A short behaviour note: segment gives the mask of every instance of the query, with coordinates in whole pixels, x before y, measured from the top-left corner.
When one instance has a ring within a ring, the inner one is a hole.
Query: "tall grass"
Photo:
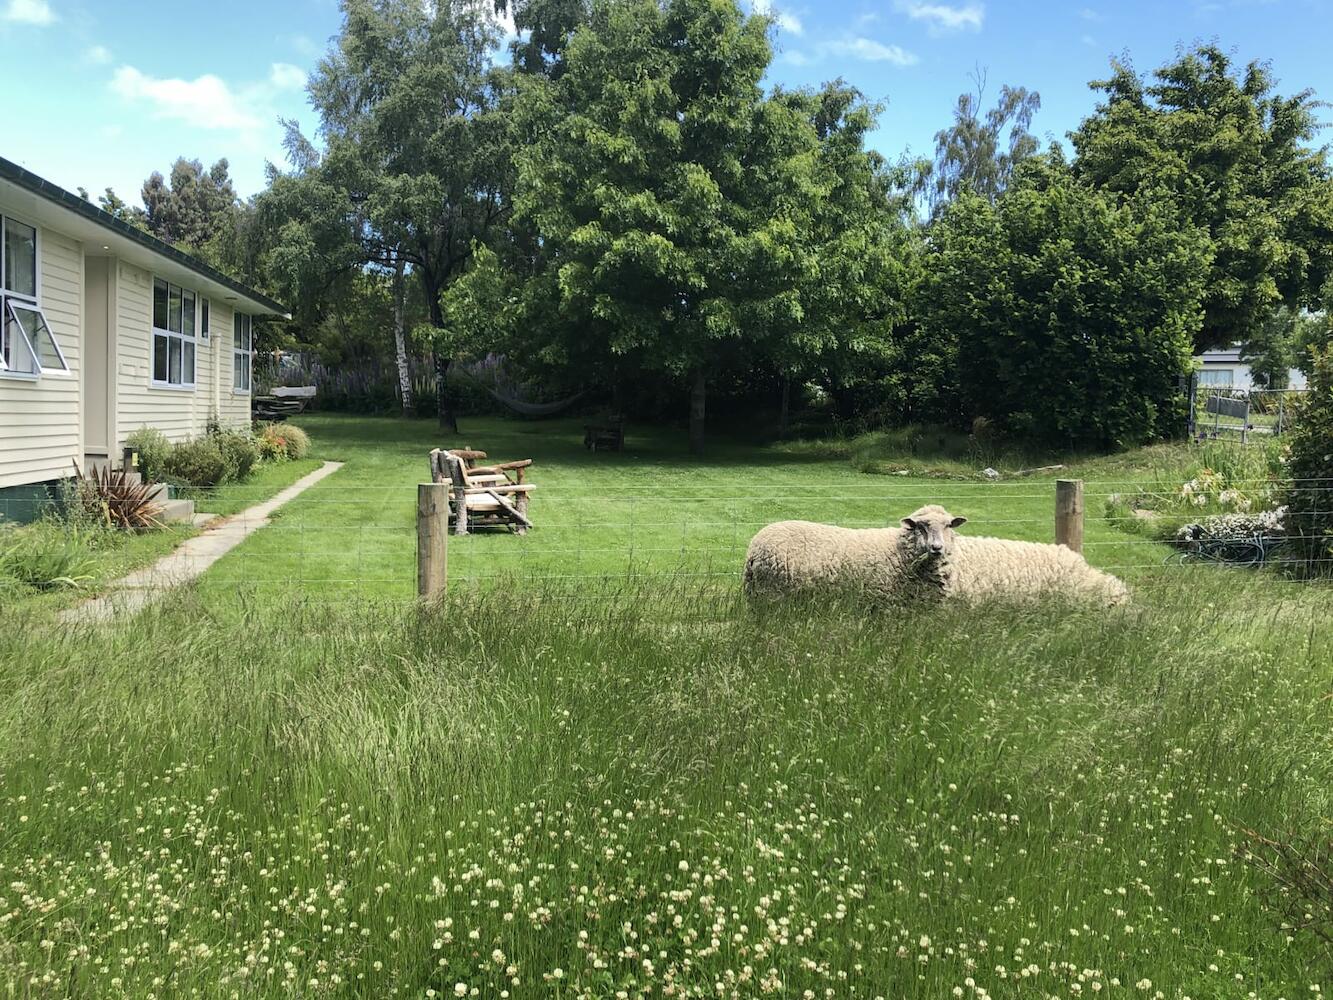
[[[1333,634],[1310,624],[1326,592],[1230,579],[1226,590],[1192,581],[1139,594],[1136,606],[1111,617],[1070,608],[908,609],[873,617],[851,607],[752,615],[723,595],[670,584],[593,593],[546,589],[458,596],[434,611],[373,604],[206,605],[189,592],[113,630],[24,636],[21,621],[0,636],[0,993],[39,996],[295,995],[541,997],[692,996],[913,997],[1041,995],[1306,996],[1323,956],[1314,942],[1283,933],[1255,895],[1257,873],[1231,859],[1241,826],[1264,831],[1310,828],[1329,811],[1333,777],[1328,676]]]

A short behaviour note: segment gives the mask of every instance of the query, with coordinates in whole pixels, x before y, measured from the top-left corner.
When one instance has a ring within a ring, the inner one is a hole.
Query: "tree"
[[[1285,471],[1289,478],[1284,500],[1287,511],[1284,519],[1290,548],[1298,561],[1296,567],[1307,575],[1333,575],[1333,511],[1329,504],[1328,487],[1333,478],[1333,363],[1333,347],[1314,349],[1309,361],[1310,391],[1295,403]]]
[[[587,22],[590,11],[589,0],[496,0],[496,11],[510,13],[518,37],[511,45],[517,66],[525,73],[557,76],[562,72],[564,50],[576,29]]]
[[[1196,351],[1242,343],[1281,304],[1293,309],[1310,305],[1333,270],[1333,188],[1324,152],[1311,146],[1318,126],[1315,113],[1319,105],[1308,90],[1286,97],[1277,94],[1270,70],[1256,62],[1235,73],[1230,59],[1216,46],[1201,46],[1155,71],[1150,85],[1123,61],[1113,61],[1111,78],[1093,84],[1106,98],[1071,136],[1076,151],[1075,172],[1085,182],[1117,196],[1152,192],[1154,197],[1172,199],[1180,215],[1209,236],[1213,256],[1205,287],[1204,320],[1195,342]]]
[[[564,71],[555,81],[533,80],[525,104],[532,141],[520,155],[517,209],[546,249],[545,290],[556,293],[559,313],[604,357],[621,357],[689,385],[691,448],[702,449],[708,378],[722,370],[750,365],[768,335],[799,318],[814,264],[801,235],[809,230],[817,194],[817,139],[808,121],[786,102],[765,100],[759,84],[771,56],[765,18],[744,16],[732,0],[601,0],[565,50]]]
[[[240,202],[230,178],[228,160],[222,158],[206,171],[199,160],[188,160],[182,157],[177,159],[171,168],[169,180],[155,170],[142,187],[143,219],[146,230],[163,240],[196,253],[202,252],[219,233],[231,225]],[[104,206],[109,212],[120,208],[119,200],[109,188],[106,193]]]
[[[1170,432],[1179,378],[1191,368],[1191,341],[1200,321],[1203,277],[1210,262],[1207,237],[1173,215],[1169,206],[1147,198],[1119,202],[1077,183],[1057,156],[1032,163],[994,207],[978,195],[966,194],[947,210],[931,232],[924,303],[928,336],[938,342],[956,338],[958,384],[966,416],[984,416],[1021,438],[1054,446],[1106,448],[1130,446]]]
[[[310,100],[319,113],[326,149],[316,165],[304,156],[308,169],[292,179],[294,200],[309,202],[323,214],[313,226],[297,225],[287,257],[300,246],[319,247],[322,260],[336,269],[349,265],[395,270],[400,261],[421,286],[435,338],[440,425],[458,428],[445,390],[452,349],[440,295],[465,269],[477,244],[491,239],[508,214],[509,128],[499,104],[512,85],[507,73],[490,65],[489,56],[499,38],[493,17],[476,4],[461,0],[424,4],[417,0],[342,0],[344,23],[333,52],[322,60],[309,85]],[[292,140],[288,146],[312,151],[312,143]]]
[[[919,258],[919,238],[909,221],[914,219],[913,195],[906,165],[890,166],[879,153],[866,149],[867,136],[876,128],[879,106],[865,102],[859,91],[837,79],[816,90],[776,91],[773,100],[787,104],[813,128],[818,150],[812,177],[815,186],[810,221],[801,234],[803,251],[813,264],[802,272],[805,282],[797,287],[801,309],[786,313],[786,322],[771,329],[765,344],[782,379],[784,411],[791,381],[815,380],[830,392],[844,417],[861,406],[881,408],[893,391],[889,384],[901,370],[900,340],[910,323],[908,304]]]
[[[1271,389],[1286,389],[1288,385],[1290,371],[1298,362],[1298,313],[1285,307],[1277,307],[1253,329],[1241,347],[1240,359],[1249,365],[1257,387]]]
[[[936,153],[931,175],[933,190],[930,195],[935,215],[963,193],[972,193],[994,203],[1007,187],[1018,165],[1038,151],[1038,141],[1029,131],[1030,122],[1041,104],[1039,92],[1003,85],[996,105],[982,117],[986,78],[984,72],[978,71],[973,75],[976,91],[959,94],[952,124],[936,134]]]

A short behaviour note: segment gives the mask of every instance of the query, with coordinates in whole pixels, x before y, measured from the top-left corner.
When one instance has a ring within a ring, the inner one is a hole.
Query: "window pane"
[[[188,336],[194,336],[195,328],[195,296],[192,291],[184,290],[182,304],[183,312],[182,332]]]
[[[36,298],[36,230],[11,219],[4,219],[5,239],[5,287],[16,293]]]
[[[154,336],[154,380],[161,382],[167,381],[168,371],[168,338],[164,336]]]
[[[169,338],[169,370],[168,381],[173,384],[179,384],[181,380],[181,341],[177,338]]]
[[[43,370],[67,372],[68,368],[43,313],[15,302],[10,302],[14,313],[27,336],[28,342],[36,352],[38,363]]]
[[[183,342],[182,382],[186,384],[193,384],[195,381],[195,345],[191,342]]]
[[[182,305],[181,290],[178,286],[169,285],[169,302],[168,329],[173,332],[181,333],[182,325]]]
[[[154,328],[166,330],[167,326],[168,300],[168,287],[166,282],[160,279],[154,279],[153,324]]]
[[[206,298],[200,298],[200,337],[203,339],[208,339],[210,334],[210,301]]]

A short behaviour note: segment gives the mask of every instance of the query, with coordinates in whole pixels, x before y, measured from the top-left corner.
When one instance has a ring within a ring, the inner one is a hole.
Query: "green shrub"
[[[168,457],[165,469],[166,474],[175,480],[197,487],[214,487],[225,481],[228,473],[228,464],[218,443],[212,434],[200,438],[175,444]]]
[[[309,436],[301,428],[291,424],[266,423],[257,426],[257,435],[260,452],[266,460],[279,461],[300,459],[306,455],[310,446]]]
[[[254,437],[247,430],[220,429],[210,433],[209,438],[217,445],[226,467],[223,482],[238,482],[247,478],[253,467],[260,459],[260,450]]]
[[[55,522],[39,522],[33,525],[18,529],[9,529],[0,534],[0,576],[39,589],[78,588],[93,580],[97,561],[95,553],[80,533],[64,529]]]
[[[165,471],[173,445],[162,431],[151,427],[143,427],[130,433],[126,439],[126,446],[139,449],[139,470],[145,483],[156,482]]]
[[[1333,504],[1330,500],[1333,483],[1333,347],[1314,350],[1309,392],[1295,407],[1285,464],[1290,483],[1283,498],[1288,511],[1286,519],[1292,555],[1309,574],[1333,574]]]

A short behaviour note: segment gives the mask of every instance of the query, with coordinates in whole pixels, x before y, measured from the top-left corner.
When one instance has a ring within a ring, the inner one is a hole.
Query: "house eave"
[[[178,248],[117,218],[91,202],[52,183],[11,161],[0,156],[0,196],[12,191],[30,196],[35,202],[60,209],[68,220],[82,224],[70,227],[70,235],[83,239],[96,238],[88,228],[91,224],[100,235],[101,247],[108,253],[114,253],[179,280],[185,274],[192,275],[196,286],[227,301],[236,308],[253,315],[290,318],[290,313],[284,305]]]

